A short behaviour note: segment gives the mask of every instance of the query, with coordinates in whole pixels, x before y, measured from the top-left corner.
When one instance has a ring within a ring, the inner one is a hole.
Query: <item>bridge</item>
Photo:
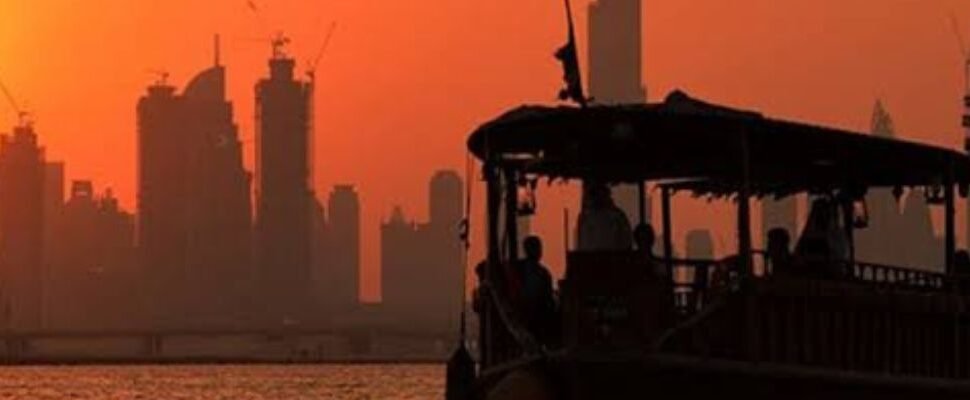
[[[135,354],[131,358],[145,361],[160,360],[165,357],[166,344],[178,340],[214,341],[223,340],[248,340],[253,343],[287,343],[326,338],[331,342],[343,342],[350,353],[364,354],[370,351],[376,341],[390,339],[426,343],[449,342],[455,339],[456,332],[438,331],[380,326],[360,326],[343,328],[325,327],[227,328],[177,328],[155,329],[86,330],[0,330],[0,362],[14,363],[31,361],[42,358],[35,350],[35,344],[40,342],[75,343],[89,343],[97,341],[111,341],[117,343],[136,343]]]

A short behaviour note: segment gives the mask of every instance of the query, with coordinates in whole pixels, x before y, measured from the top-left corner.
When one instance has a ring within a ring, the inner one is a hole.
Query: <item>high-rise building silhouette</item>
[[[383,308],[393,322],[402,324],[413,323],[430,330],[445,331],[454,326],[462,306],[461,287],[462,267],[462,251],[458,229],[463,214],[462,195],[463,191],[462,180],[455,172],[442,171],[435,174],[430,183],[429,212],[430,217],[427,223],[417,223],[408,220],[400,208],[396,206],[391,216],[381,227],[382,297]]]
[[[61,244],[55,235],[58,225],[61,221],[65,199],[65,164],[61,162],[46,162],[45,167],[44,183],[43,238],[43,267],[45,275],[43,279],[43,287],[49,288],[53,272],[54,260],[61,248]],[[45,290],[43,294],[42,305],[44,312],[44,326],[50,326],[50,305],[53,299],[52,290]]]
[[[294,75],[295,61],[283,52],[284,40],[274,42],[273,55],[269,61],[270,75],[256,84],[256,200],[256,227],[258,246],[258,277],[262,288],[260,297],[267,317],[276,322],[286,318],[300,318],[311,301],[311,230],[312,194],[310,178],[310,100],[312,96],[312,85],[296,79]]]
[[[138,174],[138,241],[142,265],[147,271],[152,288],[148,295],[153,301],[158,323],[178,325],[225,316],[236,309],[240,302],[242,284],[251,273],[251,235],[250,174],[243,169],[242,147],[234,121],[232,104],[226,99],[225,67],[217,63],[192,79],[182,94],[176,94],[176,88],[162,80],[151,86],[138,104]]]
[[[14,127],[13,134],[0,136],[0,220],[0,280],[3,284],[0,294],[3,308],[0,312],[0,326],[16,329],[41,329],[43,319],[43,282],[45,274],[43,268],[45,165],[45,152],[38,142],[38,138],[30,122]]]
[[[943,243],[933,230],[930,208],[923,194],[917,190],[911,190],[907,193],[897,192],[890,188],[870,188],[865,197],[868,214],[868,227],[856,232],[856,256],[858,260],[888,265],[898,265],[923,269],[940,269],[943,265]],[[891,116],[881,102],[876,102],[871,121],[871,135],[892,140],[897,137]]]
[[[360,266],[360,199],[354,187],[349,185],[337,185],[330,194],[327,208],[329,212],[326,224],[325,239],[324,271],[322,275],[324,306],[330,312],[331,316],[339,319],[358,309],[359,304]]]
[[[588,44],[589,92],[594,101],[601,104],[640,103],[647,101],[646,88],[643,81],[642,26],[642,9],[641,0],[598,0],[590,3],[588,17]],[[613,188],[613,196],[617,206],[624,210],[632,223],[636,224],[639,220],[639,191],[635,185],[619,185]],[[646,221],[650,221],[650,205],[648,197],[646,205]]]
[[[109,189],[102,195],[96,195],[92,181],[73,181],[70,196],[64,205],[62,214],[53,234],[59,244],[57,253],[51,263],[50,308],[51,329],[99,329],[129,327],[146,323],[137,312],[140,305],[133,301],[118,302],[119,298],[130,298],[133,287],[140,275],[135,267],[134,226],[134,216],[120,209],[118,202]]]

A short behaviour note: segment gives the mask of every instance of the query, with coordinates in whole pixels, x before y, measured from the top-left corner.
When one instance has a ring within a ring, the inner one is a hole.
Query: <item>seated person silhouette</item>
[[[636,247],[636,251],[640,258],[650,266],[650,272],[658,277],[666,277],[669,275],[664,264],[653,255],[653,250],[656,238],[654,229],[650,224],[640,223],[634,230],[633,236]]]
[[[835,203],[828,199],[820,198],[813,201],[810,212],[800,239],[796,247],[794,260],[799,273],[811,276],[831,278],[839,276],[848,258],[848,239],[839,222],[839,214]]]
[[[519,271],[521,286],[520,308],[525,325],[539,342],[547,345],[552,343],[557,337],[558,327],[552,277],[549,271],[541,262],[543,247],[541,240],[535,236],[528,236],[523,242],[525,257],[519,264]]]
[[[582,209],[578,218],[577,249],[581,251],[627,251],[633,248],[632,230],[626,215],[614,202],[612,198],[610,188],[605,184],[593,181],[586,181],[583,186]]]
[[[791,268],[790,239],[788,231],[783,228],[772,228],[768,233],[766,251],[767,257],[770,267],[770,274],[787,274],[791,272]]]

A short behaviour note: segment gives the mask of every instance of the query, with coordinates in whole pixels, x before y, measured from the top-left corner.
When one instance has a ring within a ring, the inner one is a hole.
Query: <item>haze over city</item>
[[[287,51],[297,59],[300,72],[318,50],[331,22],[338,23],[335,35],[320,64],[316,105],[315,182],[319,194],[338,183],[355,183],[362,197],[363,298],[378,300],[378,224],[400,203],[411,217],[426,218],[426,178],[440,167],[463,171],[465,134],[489,116],[520,102],[553,103],[561,72],[551,54],[564,38],[563,11],[556,3],[511,1],[467,2],[415,1],[403,2],[299,1],[247,2],[242,0],[141,2],[106,0],[79,2],[8,0],[0,14],[0,54],[7,62],[0,69],[0,77],[21,104],[35,115],[37,131],[50,159],[67,161],[67,177],[93,179],[98,188],[111,187],[127,210],[135,206],[135,102],[161,69],[168,72],[172,83],[181,86],[197,71],[212,63],[212,34],[222,34],[222,59],[227,68],[229,98],[234,102],[248,170],[253,170],[253,83],[265,72],[270,36],[281,30],[293,40]],[[961,56],[947,16],[955,12],[970,32],[970,9],[960,1],[789,1],[748,0],[739,2],[700,0],[644,4],[644,74],[651,100],[657,101],[674,87],[730,105],[760,109],[767,113],[866,131],[873,102],[881,98],[894,115],[900,137],[954,147],[960,146]],[[708,220],[716,212],[689,205],[677,230]],[[579,34],[585,31],[586,1],[575,2]],[[3,126],[13,126],[17,117],[9,107],[2,107]],[[537,223],[540,232],[558,227],[556,217]]]

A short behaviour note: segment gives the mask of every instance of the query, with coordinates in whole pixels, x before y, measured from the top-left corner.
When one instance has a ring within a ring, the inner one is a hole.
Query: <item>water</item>
[[[406,400],[443,399],[444,366],[434,365],[207,365],[189,366],[178,365],[174,366],[48,366],[0,367],[0,399],[193,399],[279,400],[284,399],[398,399]]]

